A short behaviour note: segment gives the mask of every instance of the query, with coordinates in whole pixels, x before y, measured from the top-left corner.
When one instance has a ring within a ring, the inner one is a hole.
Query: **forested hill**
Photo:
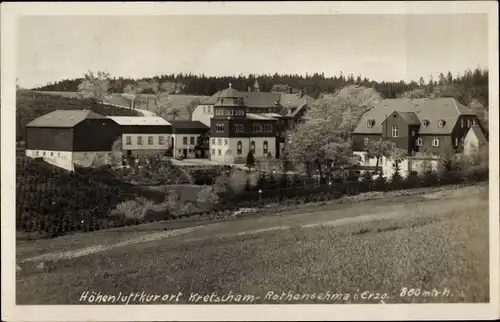
[[[159,83],[170,82],[183,85],[180,94],[206,95],[210,96],[219,90],[227,87],[230,82],[233,88],[244,91],[253,86],[257,79],[261,91],[267,92],[272,91],[287,91],[291,90],[295,92],[302,90],[309,95],[316,98],[322,93],[334,91],[348,85],[358,85],[375,88],[385,98],[399,97],[410,91],[423,88],[427,92],[432,92],[435,87],[446,84],[458,89],[464,98],[474,97],[487,106],[488,94],[488,71],[482,69],[466,70],[462,75],[454,76],[449,72],[441,73],[438,79],[432,79],[425,81],[423,77],[417,82],[377,82],[364,77],[351,75],[347,76],[342,75],[327,77],[318,73],[306,76],[296,75],[255,75],[228,77],[209,77],[202,75],[184,74],[155,76],[151,78],[134,79],[119,77],[111,78],[109,92],[114,93],[125,93],[127,85],[134,85],[142,81],[148,82],[155,81]],[[37,88],[31,89],[41,91],[63,91],[76,92],[82,79],[66,79]]]

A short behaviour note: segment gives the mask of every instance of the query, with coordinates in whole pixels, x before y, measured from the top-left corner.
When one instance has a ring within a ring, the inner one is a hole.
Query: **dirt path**
[[[379,220],[385,220],[402,218],[415,213],[423,215],[428,214],[432,215],[435,208],[446,199],[459,199],[463,196],[481,192],[481,187],[468,187],[459,189],[428,193],[421,196],[419,201],[414,198],[409,202],[402,199],[390,204],[378,204],[371,202],[347,205],[337,205],[337,209],[325,209],[312,212],[310,208],[306,208],[295,214],[248,218],[240,220],[215,223],[207,223],[192,227],[183,227],[175,229],[162,231],[124,234],[114,242],[99,242],[99,238],[94,238],[94,243],[85,247],[76,245],[62,249],[49,250],[41,254],[35,255],[31,252],[26,252],[18,260],[22,270],[22,264],[49,261],[54,261],[77,258],[114,249],[143,243],[164,242],[163,240],[173,238],[181,238],[187,240],[201,240],[222,237],[249,235],[287,230],[294,228],[308,228],[322,226],[339,226],[359,223],[361,224]],[[454,203],[447,200],[447,208],[460,207],[458,203]]]

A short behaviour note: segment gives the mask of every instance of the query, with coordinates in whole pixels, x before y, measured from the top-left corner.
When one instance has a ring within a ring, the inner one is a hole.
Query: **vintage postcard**
[[[178,321],[495,319],[499,317],[498,80],[498,3],[491,1],[431,2],[304,2],[1,3],[1,64],[2,321]]]

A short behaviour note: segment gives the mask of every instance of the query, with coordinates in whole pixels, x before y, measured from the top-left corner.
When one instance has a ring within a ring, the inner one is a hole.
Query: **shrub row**
[[[381,176],[374,180],[368,177],[361,181],[351,182],[332,182],[331,184],[299,185],[290,187],[282,188],[274,186],[269,181],[264,183],[260,181],[257,186],[237,193],[226,192],[218,194],[222,201],[219,207],[224,208],[237,209],[241,207],[256,207],[265,204],[279,202],[283,202],[287,200],[301,200],[296,203],[306,203],[310,201],[319,201],[335,199],[339,198],[345,195],[354,195],[367,192],[376,191],[390,191],[426,187],[431,187],[447,185],[473,183],[488,180],[488,170],[474,169],[464,174],[457,171],[450,171],[439,173],[431,172],[420,175],[413,172],[405,178],[397,176],[390,179]]]

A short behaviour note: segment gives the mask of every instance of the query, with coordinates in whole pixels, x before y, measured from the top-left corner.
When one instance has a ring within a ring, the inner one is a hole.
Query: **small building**
[[[115,159],[121,159],[121,152],[113,152],[113,145],[120,136],[120,126],[111,119],[89,110],[57,110],[35,119],[26,125],[26,156],[34,158],[42,158],[47,162],[70,171],[74,170],[74,164],[86,167],[96,166],[114,162]]]
[[[467,133],[464,140],[464,155],[470,156],[475,154],[479,154],[483,150],[488,148],[488,141],[484,133],[480,127],[476,125],[471,127]]]
[[[121,138],[120,142],[117,144],[122,151],[124,157],[137,156],[142,156],[165,155],[171,145],[172,137],[172,127],[170,123],[162,118],[155,116],[153,117],[149,116],[145,117],[139,116],[110,116],[109,118],[116,122],[120,126]]]
[[[208,159],[210,155],[210,138],[209,131],[206,132],[199,137],[198,138],[198,142],[196,146],[195,145],[195,150],[196,158],[199,158]]]
[[[179,121],[170,121],[172,130],[172,135],[173,157],[178,158],[196,158],[198,152],[198,157],[206,157],[205,154],[207,153],[206,149],[201,149],[200,140],[204,140],[201,138],[208,133],[209,127],[199,121]]]

